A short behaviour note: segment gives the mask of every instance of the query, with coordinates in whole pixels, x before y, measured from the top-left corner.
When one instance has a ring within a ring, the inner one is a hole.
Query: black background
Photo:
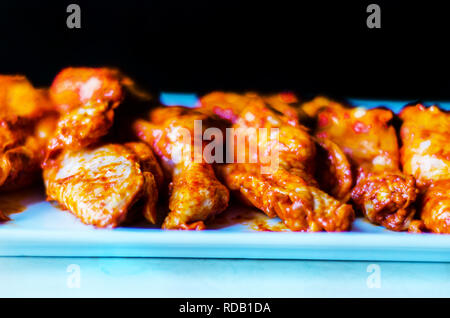
[[[194,92],[202,92],[214,89],[239,90],[295,90],[304,95],[319,93],[352,97],[412,99],[450,99],[449,52],[450,11],[441,3],[400,1],[337,1],[291,2],[276,0],[270,2],[225,0],[215,1],[141,1],[134,0],[114,1],[17,1],[7,0],[0,3],[0,73],[25,73],[36,85],[48,85],[59,70],[68,65],[117,66],[134,78],[142,85],[155,90]],[[368,29],[366,25],[366,6],[374,2],[381,6],[382,29]],[[66,6],[74,2],[81,6],[81,29],[67,29],[66,24]]]
[[[53,317],[61,316],[59,310],[48,310],[58,304],[64,309],[70,308],[71,313],[82,316],[87,312],[104,316],[111,313],[116,315],[131,316],[142,314],[144,307],[149,314],[158,316],[201,317],[245,317],[249,316],[260,317],[280,317],[283,313],[287,316],[305,312],[305,310],[320,309],[320,314],[328,316],[336,316],[336,313],[345,313],[349,317],[360,317],[360,312],[369,308],[372,314],[380,316],[384,315],[388,306],[390,312],[399,316],[403,315],[408,316],[415,314],[422,308],[433,308],[437,311],[443,311],[448,308],[449,299],[433,299],[429,298],[421,299],[383,299],[379,298],[373,299],[360,298],[356,299],[340,298],[329,299],[293,298],[225,298],[174,298],[166,299],[156,298],[150,299],[146,298],[106,299],[83,298],[69,299],[61,298],[57,299],[41,298],[24,299],[14,298],[2,298],[0,303],[16,308],[16,312],[28,311],[33,314],[40,311],[46,311],[46,315]],[[254,303],[270,304],[271,312],[246,313],[225,313],[217,309],[211,316],[197,313],[179,313],[180,305],[186,305],[187,301],[191,304],[212,304],[216,307],[224,308],[224,303]]]

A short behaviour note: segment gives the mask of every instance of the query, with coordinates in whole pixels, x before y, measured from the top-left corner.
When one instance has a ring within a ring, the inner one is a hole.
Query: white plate
[[[44,200],[43,189],[34,189],[8,196],[2,195],[0,202],[10,201],[17,205],[23,204],[27,206],[26,210],[20,213],[11,214],[12,220],[0,226],[0,256],[78,256],[101,257],[179,257],[202,258],[258,258],[283,259],[375,260],[410,261],[450,261],[450,236],[444,235],[395,233],[370,224],[361,218],[354,223],[352,232],[344,233],[314,233],[264,232],[252,230],[257,223],[277,223],[279,220],[269,220],[263,214],[252,210],[234,210],[228,211],[224,221],[218,221],[212,229],[200,232],[168,231],[143,226],[108,229],[99,229],[84,225],[75,217],[68,212],[60,210]],[[246,220],[243,224],[232,221],[237,214],[247,214],[257,218],[257,222]]]
[[[270,228],[275,228],[278,220],[269,220],[261,213],[241,208],[233,208],[227,212],[228,216],[216,222],[211,229],[200,232],[166,231],[145,226],[121,227],[113,230],[96,228],[84,225],[75,217],[68,212],[60,210],[44,200],[44,189],[32,189],[10,194],[1,194],[0,205],[19,210],[25,207],[24,212],[11,214],[12,221],[0,225],[0,256],[63,256],[112,257],[178,257],[201,258],[239,258],[363,260],[412,261],[450,261],[450,235],[395,233],[373,225],[362,219],[355,220],[352,232],[342,233],[315,233],[263,232],[254,230],[256,225],[268,223]],[[257,221],[236,222],[236,215],[250,215]],[[388,106],[390,102],[376,102]],[[447,109],[449,104],[443,104]]]

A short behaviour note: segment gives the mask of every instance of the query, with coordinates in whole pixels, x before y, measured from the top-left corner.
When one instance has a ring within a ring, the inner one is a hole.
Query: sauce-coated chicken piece
[[[316,147],[314,141],[308,133],[306,128],[299,124],[293,125],[286,123],[291,119],[284,116],[269,105],[261,97],[254,93],[250,93],[243,95],[233,93],[213,92],[202,97],[200,110],[213,113],[233,124],[233,128],[265,128],[269,130],[273,128],[279,129],[278,138],[278,142],[268,144],[265,139],[258,141],[258,148],[266,148],[267,153],[270,153],[275,147],[279,148],[279,162],[282,167],[288,170],[292,168],[301,169],[312,174],[314,170],[315,166],[314,162],[316,153]],[[265,158],[258,158],[259,162]]]
[[[408,228],[415,212],[413,205],[417,194],[414,177],[400,172],[399,163],[399,153],[397,137],[394,127],[388,123],[394,117],[391,111],[384,109],[347,108],[340,104],[322,97],[318,97],[302,106],[303,111],[312,117],[317,118],[316,136],[324,138],[328,138],[340,146],[352,163],[356,176],[356,184],[351,194],[354,203],[372,223],[382,225],[391,230],[400,231]]]
[[[427,108],[421,105],[405,107],[400,113],[400,117],[403,121],[401,129],[401,136],[403,144],[401,151],[401,159],[405,173],[411,174],[416,178],[418,187],[421,191],[422,196],[421,201],[422,205],[421,214],[421,218],[427,230],[437,233],[450,233],[450,118],[450,114],[441,110],[435,106]]]
[[[327,138],[320,138],[316,137],[317,145],[317,168],[315,172],[315,176],[321,189],[325,191],[342,202],[346,202],[349,200],[353,183],[353,179],[351,166],[347,157],[342,149],[334,142]]]
[[[136,135],[151,146],[161,162],[167,176],[172,180],[170,185],[169,212],[163,223],[163,229],[170,229],[200,230],[205,228],[204,222],[225,210],[229,200],[229,193],[226,187],[216,179],[212,165],[205,162],[203,156],[196,161],[194,157],[194,121],[198,120],[202,122],[202,129],[198,133],[203,134],[204,129],[208,127],[210,123],[208,116],[191,109],[180,107],[162,107],[150,112],[150,121],[144,120],[137,120],[134,125]],[[202,136],[197,136],[198,140],[202,141]],[[202,151],[204,145],[200,145]]]
[[[17,75],[13,76],[4,75],[0,75],[0,191],[17,189],[23,187],[32,183],[38,175],[40,171],[40,166],[45,149],[45,145],[48,139],[48,128],[53,129],[55,116],[52,112],[53,106],[47,95],[46,91],[42,89],[36,89],[29,83],[25,77]]]
[[[143,174],[145,183],[144,184],[146,199],[143,210],[144,217],[152,224],[156,224],[157,220],[156,207],[158,200],[159,189],[164,185],[164,177],[163,172],[155,156],[149,146],[142,142],[129,142],[124,144],[128,150],[132,151],[138,160]]]
[[[55,130],[47,145],[45,161],[43,165],[48,198],[56,201],[80,218],[82,222],[100,227],[115,227],[126,220],[132,207],[140,206],[133,210],[142,209],[144,217],[152,223],[156,223],[156,206],[158,198],[158,189],[162,183],[162,171],[150,148],[142,143],[109,144],[101,146],[105,141],[100,142],[102,137],[106,135],[113,123],[114,111],[123,100],[125,89],[133,87],[133,82],[114,69],[100,68],[67,68],[60,72],[55,79],[50,89],[50,94],[60,114]]]
[[[36,180],[41,170],[40,166],[43,161],[47,139],[46,131],[53,129],[55,124],[54,117],[39,120],[35,123],[31,123],[27,120],[24,121],[20,119],[14,122],[0,119],[0,142],[1,146],[0,153],[0,191],[9,190],[15,190],[29,185]]]
[[[53,158],[61,151],[65,149],[77,150],[83,148],[96,142],[102,137],[107,134],[113,123],[114,112],[107,103],[91,103],[62,115],[58,121],[54,135],[48,144],[47,150],[48,154],[48,158]]]
[[[124,77],[121,73],[114,69],[102,68],[82,68],[67,68],[61,71],[55,78],[50,88],[50,95],[61,115],[60,119],[53,137],[48,144],[47,155],[50,159],[57,155],[60,151],[68,149],[75,150],[81,149],[96,142],[108,132],[113,123],[114,113],[114,109],[119,106],[124,96],[124,86],[132,86],[132,81],[128,78]]]
[[[54,111],[54,106],[49,97],[46,89],[40,89],[34,88],[30,82],[23,75],[0,75],[0,118],[7,119],[18,118],[37,119],[49,111]]]
[[[16,75],[0,75],[0,191],[15,190],[30,185],[39,177],[41,164],[44,156],[46,144],[50,133],[54,128],[56,114],[52,114],[53,106],[45,89],[35,89],[24,76]],[[0,212],[0,222],[9,220],[8,216]]]
[[[297,154],[293,154],[294,166],[288,163],[284,166],[295,174],[299,174],[313,185],[317,186],[341,201],[347,202],[353,182],[350,164],[342,150],[329,139],[321,138],[312,138],[306,133],[306,129],[298,120],[306,118],[298,106],[299,99],[292,93],[283,93],[267,96],[262,98],[255,93],[247,93],[243,95],[219,92],[214,92],[203,97],[203,104],[200,109],[208,113],[214,113],[231,122],[238,121],[239,115],[243,108],[252,105],[249,109],[256,113],[260,113],[275,124],[273,127],[281,126],[286,144],[297,144],[311,152],[304,155],[309,159],[301,166],[295,164]],[[243,127],[253,127],[253,123],[248,126],[244,123]],[[249,112],[248,117],[252,118],[253,114]],[[237,122],[234,126],[242,127]],[[222,106],[216,105],[216,100]],[[300,140],[290,141],[296,138]]]
[[[117,69],[103,68],[92,68],[82,67],[76,68],[70,67],[62,70],[55,78],[50,88],[50,94],[52,99],[61,113],[65,113],[75,108],[82,107],[91,102],[97,102],[110,103],[112,108],[116,108],[123,98],[123,81],[127,82],[131,80],[125,78]]]
[[[258,137],[258,157],[255,163],[230,163],[220,168],[223,178],[230,189],[238,192],[243,199],[272,217],[279,216],[292,231],[345,231],[350,229],[354,216],[352,207],[337,200],[318,188],[316,182],[313,178],[316,154],[316,144],[305,128],[296,121],[295,111],[291,112],[291,116],[285,116],[279,111],[292,109],[287,104],[275,105],[253,93],[242,95],[230,93],[214,92],[201,98],[200,109],[205,112],[213,113],[230,122],[233,128],[255,128],[278,129],[278,139],[268,141]],[[279,166],[262,174],[262,167],[272,164],[266,161],[266,154],[278,152]]]
[[[428,230],[435,233],[441,233],[450,234],[450,178],[445,180],[438,180],[428,187],[422,197],[421,219]]]
[[[284,116],[283,117],[287,119],[287,123],[293,126],[298,126],[300,123],[299,119],[301,117],[299,113],[300,111],[299,105],[300,101],[298,97],[293,93],[287,92],[283,92],[285,93],[280,93],[267,96],[264,97],[265,101],[274,109]]]
[[[304,231],[315,232],[324,230],[328,232],[339,231],[345,231],[350,229],[354,218],[354,213],[350,205],[344,204],[322,191],[317,186],[312,186],[300,176],[281,168],[272,174],[261,174],[259,167],[251,164],[228,164],[218,168],[230,190],[235,191],[244,202],[259,209],[270,217],[279,217],[290,230],[297,231]]]
[[[156,182],[151,171],[145,171],[144,167],[155,166],[155,163],[144,163],[148,160],[152,161],[150,149],[142,150],[147,145],[137,145],[133,143],[129,145],[109,144],[103,146],[78,150],[65,150],[57,158],[48,163],[44,169],[44,179],[47,192],[48,200],[54,200],[77,216],[83,223],[101,227],[116,227],[126,220],[134,205],[139,205],[140,200],[143,205],[144,215],[151,221],[155,222],[156,214],[155,206],[158,197]]]
[[[317,153],[315,159],[316,167],[314,176],[321,189],[343,202],[347,202],[350,196],[351,189],[353,185],[353,180],[351,166],[345,154],[339,146],[328,138],[321,138],[316,136],[312,139],[315,141]],[[264,99],[269,105],[282,114],[285,122],[294,127],[304,127],[299,123],[310,121],[310,119],[300,106],[300,102],[296,95],[290,92],[284,92],[264,97]]]

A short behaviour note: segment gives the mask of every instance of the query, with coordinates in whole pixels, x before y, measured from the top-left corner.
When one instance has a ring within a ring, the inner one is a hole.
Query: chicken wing
[[[47,157],[50,159],[54,157],[61,151],[67,149],[78,150],[95,143],[108,132],[113,123],[114,111],[123,100],[125,91],[123,87],[132,87],[132,81],[115,69],[101,68],[66,68],[57,75],[50,88],[50,95],[61,115],[55,132],[47,147]]]
[[[133,206],[137,205],[142,200],[145,216],[151,220],[155,220],[156,213],[155,208],[157,193],[156,181],[151,171],[145,171],[143,167],[155,165],[141,162],[149,159],[150,149],[144,150],[146,155],[140,157],[135,148],[139,147],[140,152],[145,145],[128,145],[108,144],[103,146],[77,150],[65,150],[54,160],[47,164],[44,170],[44,178],[48,200],[54,200],[77,216],[83,223],[101,227],[116,227],[127,219]]]
[[[0,75],[0,191],[17,189],[30,184],[34,181],[39,174],[45,148],[48,137],[47,132],[53,129],[53,125],[55,116],[52,113],[52,105],[45,90],[41,89],[36,89],[22,76],[10,76]]]
[[[290,230],[297,231],[308,231],[312,232],[321,231],[345,231],[350,229],[354,216],[351,206],[344,204],[313,186],[308,185],[304,178],[284,169],[278,169],[274,174],[261,174],[259,168],[254,165],[242,164],[228,164],[220,167],[220,172],[230,190],[235,191],[244,202],[259,209],[270,217],[279,217]]]
[[[143,214],[146,219],[152,224],[156,224],[157,220],[156,210],[156,206],[158,199],[158,190],[164,185],[164,176],[161,168],[155,156],[150,148],[145,143],[139,142],[130,142],[123,144],[130,150],[131,150],[138,160],[144,177],[144,186],[146,199],[144,203]]]
[[[172,181],[170,185],[169,212],[163,223],[163,229],[175,229],[200,230],[205,228],[204,222],[226,209],[229,199],[229,191],[217,180],[212,166],[204,161],[202,154],[198,161],[194,156],[195,145],[194,140],[195,136],[194,121],[202,121],[202,130],[197,133],[202,133],[211,124],[208,116],[191,109],[180,107],[162,107],[150,112],[150,121],[144,120],[137,120],[134,125],[134,130],[139,138],[149,144],[159,158],[166,173]],[[198,140],[202,140],[202,136],[197,136]]]
[[[437,233],[450,233],[450,147],[449,143],[450,137],[450,114],[441,110],[435,106],[427,108],[422,105],[405,107],[400,113],[400,117],[403,121],[401,128],[401,136],[403,144],[401,151],[401,159],[404,171],[411,174],[415,177],[422,196],[421,201],[422,207],[421,214],[421,219],[428,230]]]
[[[48,137],[48,133],[53,129],[55,116],[52,104],[48,96],[47,90],[34,88],[24,76],[16,75],[0,75],[0,191],[15,190],[29,185],[36,181],[40,173],[40,166],[42,162]],[[0,211],[0,222],[10,220],[7,215]]]
[[[347,202],[349,200],[351,191],[353,184],[353,179],[351,166],[343,150],[335,143],[329,139],[316,137],[317,147],[317,168],[314,175],[321,189],[343,202]]]
[[[0,75],[0,118],[7,119],[18,118],[37,119],[47,112],[54,110],[54,105],[48,95],[48,91],[45,89],[36,89],[23,75]]]
[[[76,108],[81,107],[91,102],[100,101],[104,103],[109,103],[112,109],[118,106],[123,98],[123,81],[128,82],[130,80],[122,75],[118,70],[109,68],[92,68],[82,67],[76,68],[70,67],[62,70],[55,78],[50,88],[50,94],[52,99],[61,113],[66,113]]]
[[[319,189],[313,177],[317,150],[315,143],[305,128],[297,122],[295,116],[284,116],[279,109],[290,109],[288,104],[279,105],[275,108],[271,103],[254,93],[243,95],[219,92],[214,92],[201,98],[201,110],[207,113],[213,113],[230,122],[235,129],[257,128],[278,129],[278,139],[267,141],[262,138],[258,138],[256,163],[229,163],[220,169],[223,178],[230,189],[238,192],[245,201],[250,203],[271,217],[279,216],[292,231],[342,231],[349,230],[354,217],[354,212],[350,205],[344,204]],[[279,166],[272,169],[267,173],[262,173],[261,167],[271,163],[266,161],[265,154],[278,153]],[[227,149],[235,154],[235,149]],[[247,147],[244,152],[249,152]]]
[[[316,167],[314,177],[317,181],[321,189],[343,202],[347,202],[350,196],[351,189],[353,185],[353,180],[351,166],[346,156],[342,150],[338,145],[328,138],[314,136],[313,139],[316,145],[316,156],[314,160]],[[290,125],[296,127],[303,126],[299,123],[307,123],[312,120],[303,110],[300,106],[300,101],[294,93],[288,92],[285,92],[272,95],[265,96],[264,100],[284,117],[286,122]]]
[[[302,105],[303,112],[317,119],[316,136],[323,138],[328,138],[340,146],[351,162],[356,175],[356,185],[353,189],[351,195],[354,203],[372,223],[382,225],[391,230],[399,231],[407,229],[414,215],[415,211],[413,204],[416,198],[417,191],[413,177],[400,171],[399,164],[399,154],[397,138],[394,127],[388,123],[394,117],[391,111],[384,109],[347,108],[340,104],[319,96],[311,101]]]
[[[45,182],[49,200],[55,200],[80,218],[82,222],[100,227],[116,227],[127,219],[133,206],[142,210],[144,217],[152,223],[156,223],[156,205],[158,198],[158,189],[162,183],[162,171],[151,150],[144,143],[106,144],[101,138],[108,133],[113,123],[114,111],[124,99],[125,88],[133,87],[133,82],[116,70],[104,68],[66,68],[57,75],[50,89],[50,94],[60,114],[56,127],[47,144],[45,161],[43,165]]]
[[[4,120],[0,120],[0,134],[2,137],[2,147],[0,151],[0,191],[13,190],[21,188],[30,185],[39,175],[40,169],[40,165],[43,159],[42,155],[45,148],[45,143],[35,135],[34,128],[29,124],[22,125],[20,122],[12,122]]]

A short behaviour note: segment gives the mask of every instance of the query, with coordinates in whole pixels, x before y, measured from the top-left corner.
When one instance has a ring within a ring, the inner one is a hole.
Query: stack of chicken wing
[[[397,115],[385,108],[366,109],[320,97],[304,102],[292,93],[272,94],[212,92],[201,97],[196,108],[159,105],[152,96],[139,89],[130,78],[113,68],[66,68],[58,74],[49,88],[34,88],[24,76],[0,76],[0,191],[13,191],[36,182],[42,174],[48,200],[78,217],[83,223],[101,227],[115,227],[142,218],[165,229],[203,230],[219,213],[226,213],[230,200],[256,208],[270,217],[279,217],[289,230],[306,232],[350,230],[356,214],[361,214],[370,222],[394,231],[450,233],[450,115],[436,106],[407,106]],[[9,221],[8,216],[0,210],[0,221]],[[205,152],[213,153],[214,160],[205,156]],[[235,148],[240,139],[244,148]],[[265,132],[267,138],[254,132]]]

